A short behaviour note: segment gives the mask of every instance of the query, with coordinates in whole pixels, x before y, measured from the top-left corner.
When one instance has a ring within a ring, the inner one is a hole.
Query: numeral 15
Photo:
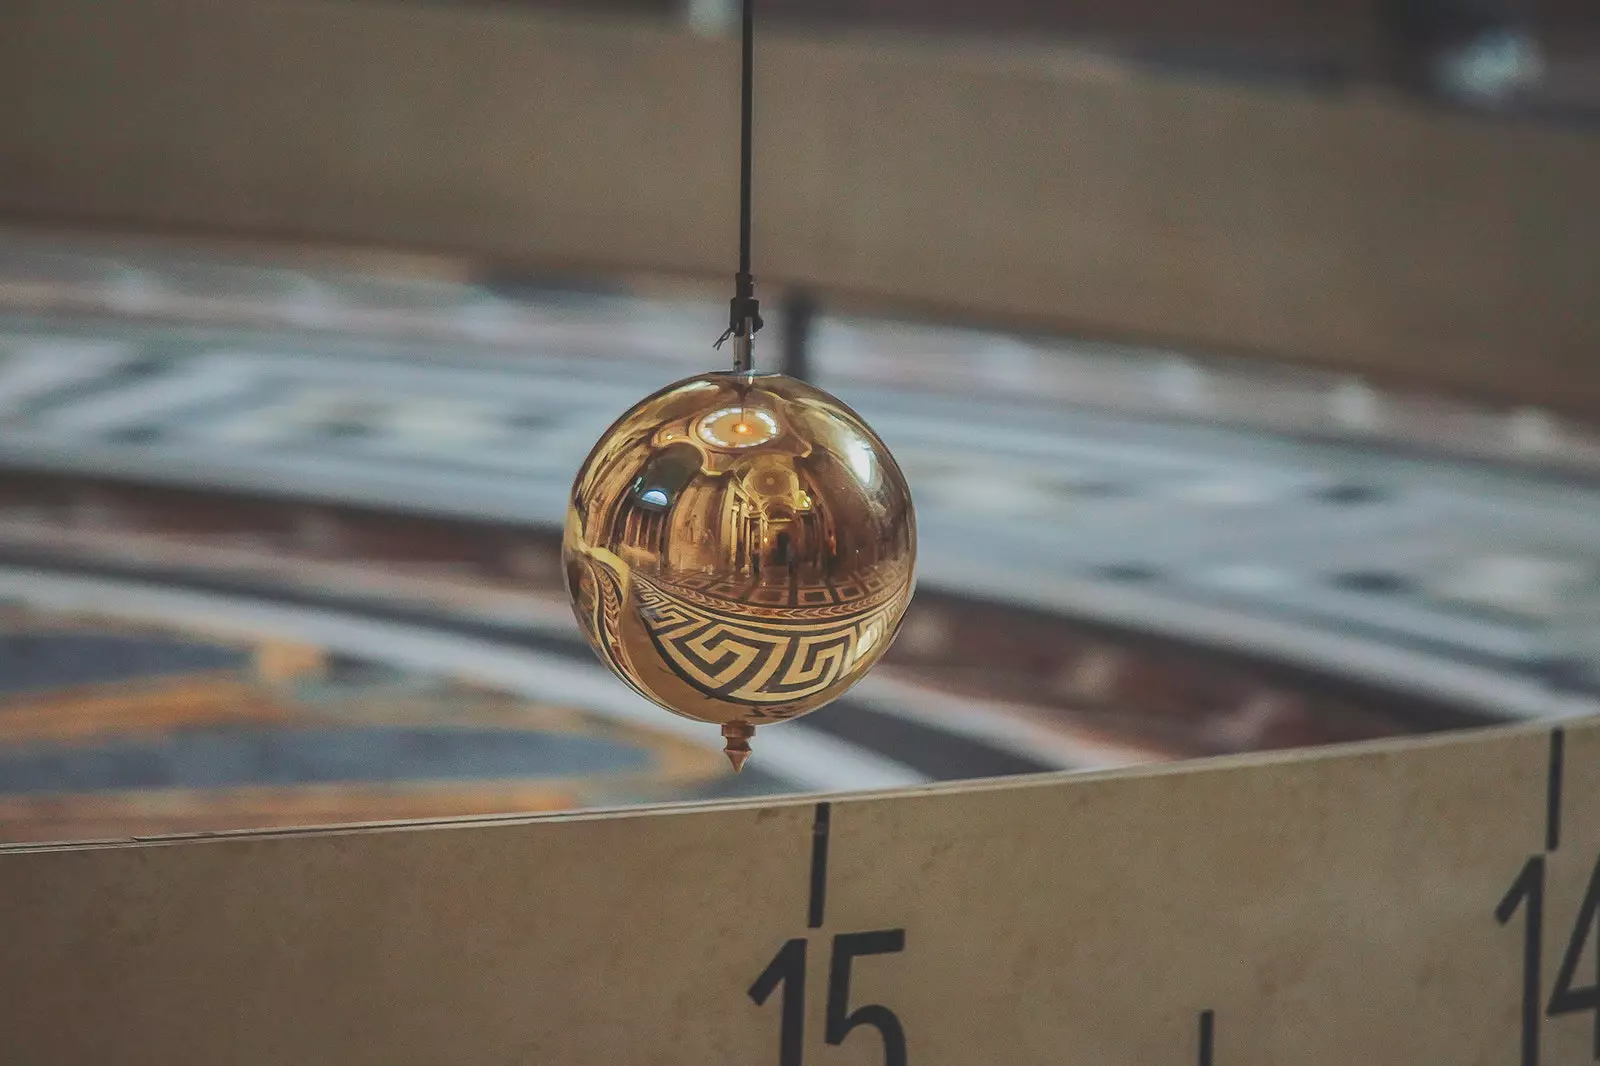
[[[875,1027],[883,1038],[885,1066],[907,1066],[906,1037],[898,1017],[887,1007],[874,1003],[849,1010],[849,992],[853,962],[859,957],[903,952],[905,939],[903,928],[836,935],[833,939],[826,1004],[825,1038],[827,1045],[838,1046],[858,1027]],[[802,1066],[804,1037],[807,939],[795,938],[787,941],[747,992],[756,1005],[763,1005],[780,984],[783,988],[779,1048],[779,1066]]]

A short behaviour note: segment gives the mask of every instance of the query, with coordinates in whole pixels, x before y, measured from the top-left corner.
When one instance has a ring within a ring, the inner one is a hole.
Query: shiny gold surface
[[[827,393],[785,375],[726,372],[685,379],[647,398],[620,418],[596,444],[575,480],[565,527],[563,554],[567,585],[579,623],[602,660],[634,689],[675,714],[722,726],[730,759],[740,767],[754,727],[799,716],[836,698],[867,672],[889,647],[914,590],[915,515],[904,477],[887,449],[859,416]]]

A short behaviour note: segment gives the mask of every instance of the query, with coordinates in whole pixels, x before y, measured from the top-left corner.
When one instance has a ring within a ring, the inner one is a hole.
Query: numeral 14
[[[1552,1018],[1583,1011],[1594,1011],[1593,1058],[1600,1062],[1600,941],[1595,944],[1593,983],[1575,987],[1577,969],[1600,916],[1600,856],[1596,860],[1580,910],[1565,948],[1550,1001],[1545,1005],[1542,994],[1542,952],[1547,856],[1538,855],[1530,857],[1494,912],[1499,924],[1508,924],[1520,908],[1523,914],[1524,956],[1523,974],[1521,1066],[1538,1066],[1540,1015]]]

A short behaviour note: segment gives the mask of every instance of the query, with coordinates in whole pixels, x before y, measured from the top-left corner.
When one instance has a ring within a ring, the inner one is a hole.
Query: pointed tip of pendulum
[[[754,727],[744,722],[732,722],[722,726],[722,734],[725,739],[724,751],[736,774],[742,771],[743,766],[751,754],[749,740],[754,734]]]

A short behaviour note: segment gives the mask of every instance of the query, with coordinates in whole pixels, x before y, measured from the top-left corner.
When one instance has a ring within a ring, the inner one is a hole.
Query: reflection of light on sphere
[[[735,769],[742,765],[754,727],[795,717],[830,702],[863,676],[890,646],[913,591],[916,538],[913,506],[903,476],[886,447],[857,415],[829,394],[781,374],[711,373],[676,383],[641,402],[617,421],[596,444],[575,480],[565,527],[563,556],[568,590],[582,630],[605,663],[636,690],[676,714],[721,726]]]

